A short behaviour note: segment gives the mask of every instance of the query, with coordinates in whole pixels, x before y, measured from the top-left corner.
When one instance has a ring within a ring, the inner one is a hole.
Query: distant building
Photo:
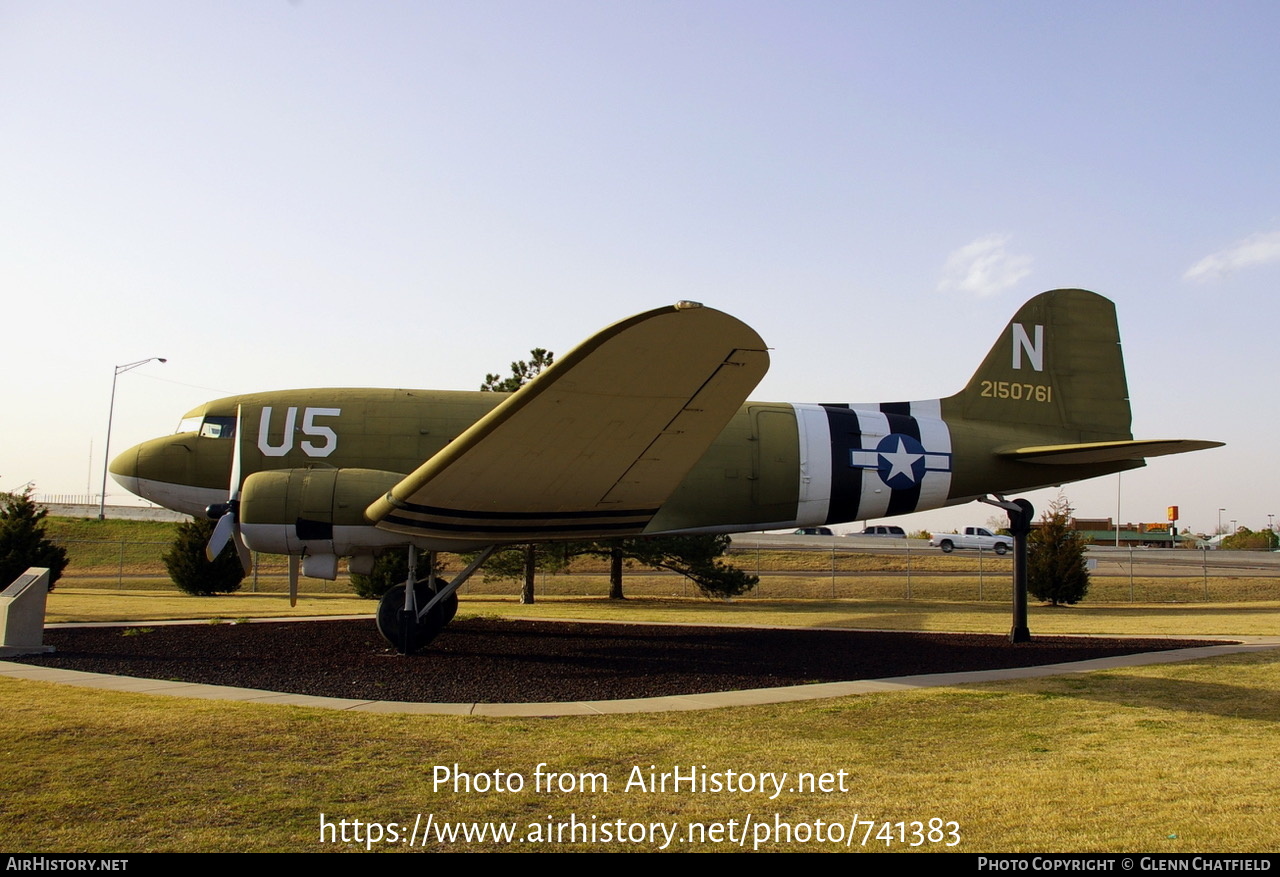
[[[1071,518],[1068,527],[1078,532],[1089,544],[1136,547],[1140,546],[1169,548],[1174,547],[1199,547],[1200,538],[1190,534],[1178,533],[1175,538],[1169,531],[1170,526],[1167,522],[1145,523],[1127,523],[1120,525],[1118,544],[1116,526],[1113,518]],[[1038,520],[1033,527],[1041,525]]]

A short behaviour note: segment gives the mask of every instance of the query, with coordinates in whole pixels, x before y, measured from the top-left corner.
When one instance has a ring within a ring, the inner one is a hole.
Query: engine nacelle
[[[316,467],[258,472],[246,478],[241,490],[239,517],[242,536],[249,549],[266,553],[304,555],[304,573],[310,576],[333,579],[336,575],[338,557],[350,555],[371,555],[379,549],[407,544],[405,536],[377,529],[364,517],[365,508],[403,479],[404,474],[379,470],[320,468]]]

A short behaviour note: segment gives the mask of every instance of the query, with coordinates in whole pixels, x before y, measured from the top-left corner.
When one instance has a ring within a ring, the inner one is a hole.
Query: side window
[[[232,438],[235,434],[236,420],[234,416],[210,416],[205,418],[199,433],[201,437],[217,438]]]

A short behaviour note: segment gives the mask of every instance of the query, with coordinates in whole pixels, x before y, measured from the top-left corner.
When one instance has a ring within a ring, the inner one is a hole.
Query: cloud
[[[1280,231],[1267,233],[1258,233],[1243,239],[1228,247],[1204,257],[1185,272],[1183,279],[1193,281],[1206,281],[1227,276],[1237,269],[1280,260]]]
[[[990,297],[1006,290],[1031,273],[1032,256],[1008,253],[1009,235],[991,234],[980,238],[952,252],[947,259],[938,288],[939,292],[955,292],[968,293],[978,297]]]

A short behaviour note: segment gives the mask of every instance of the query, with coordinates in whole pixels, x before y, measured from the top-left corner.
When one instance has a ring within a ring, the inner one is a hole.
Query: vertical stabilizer
[[[945,415],[966,420],[1025,427],[1074,442],[1131,439],[1131,414],[1114,303],[1098,294],[1075,288],[1044,292],[1023,305],[1009,323],[963,391],[943,401]]]

